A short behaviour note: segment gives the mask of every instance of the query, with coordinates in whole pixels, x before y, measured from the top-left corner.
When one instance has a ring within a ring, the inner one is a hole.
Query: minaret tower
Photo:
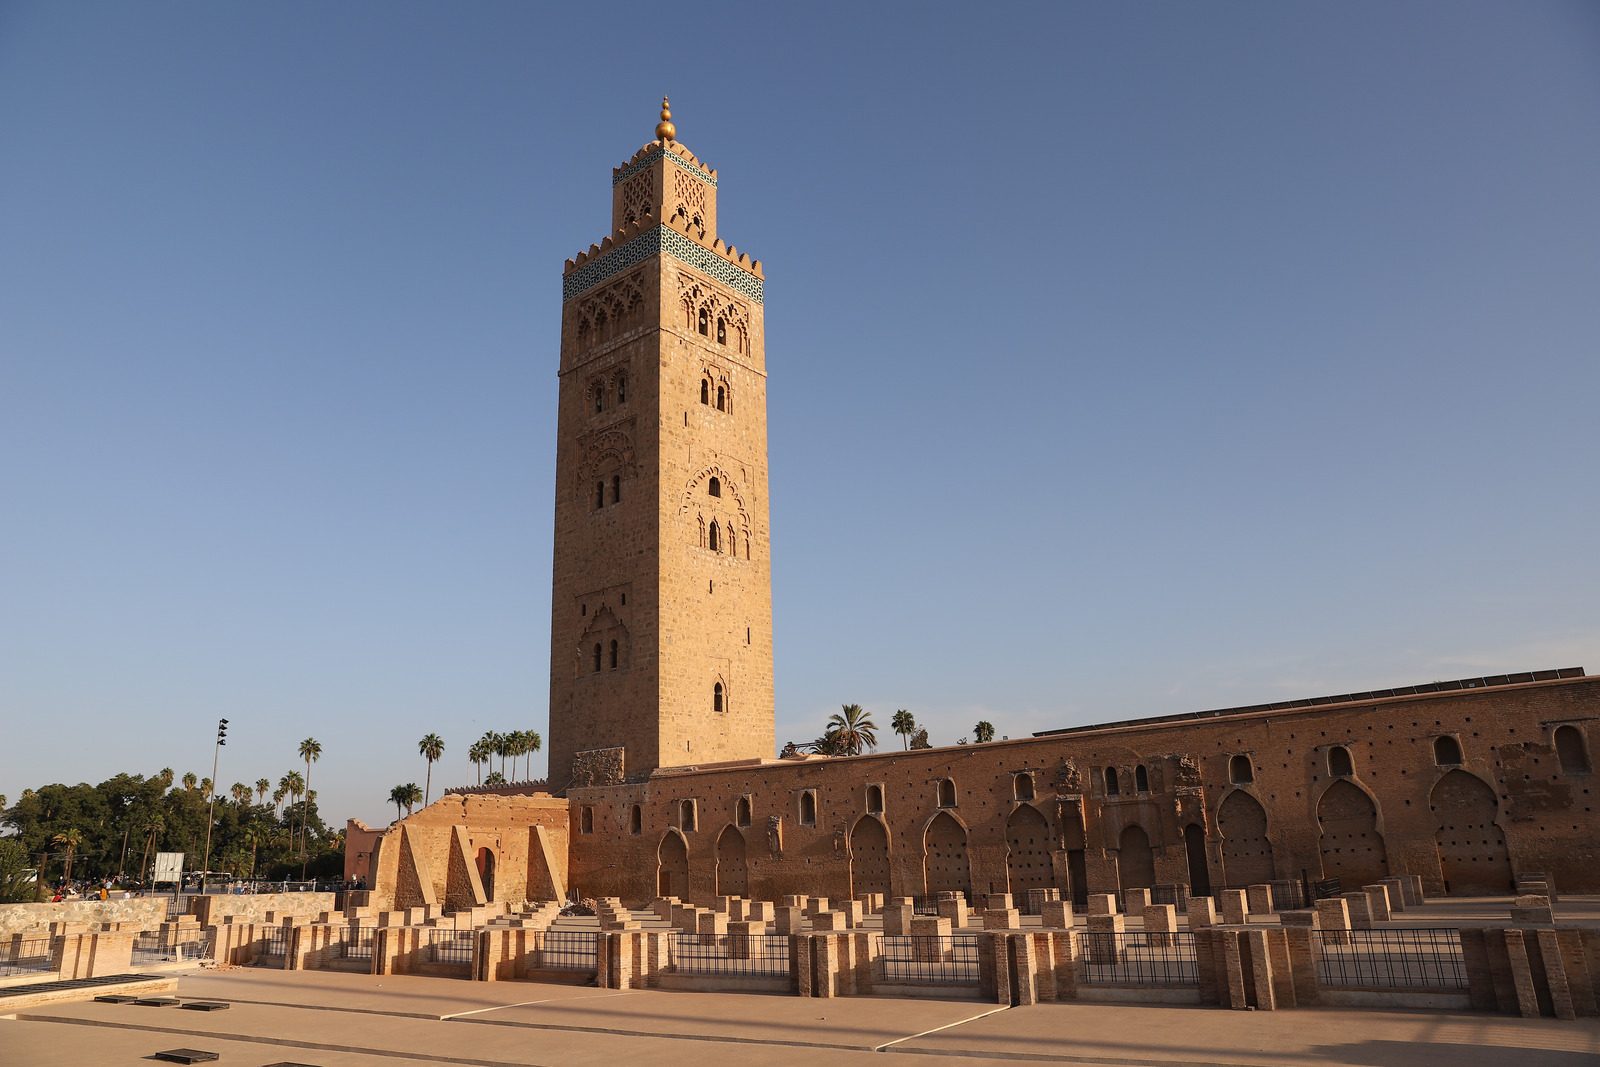
[[[679,143],[665,97],[655,137],[612,173],[612,234],[566,264],[563,281],[553,582],[549,749],[551,787],[643,777],[659,767],[774,757],[774,724],[762,266],[717,238],[717,173]]]

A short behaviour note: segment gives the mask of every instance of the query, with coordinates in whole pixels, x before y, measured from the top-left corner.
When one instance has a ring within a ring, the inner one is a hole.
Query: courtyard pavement
[[[0,1067],[95,1064],[147,1066],[157,1051],[185,1046],[220,1053],[219,1063],[236,1065],[309,1064],[325,1067],[387,1067],[407,1063],[512,1067],[635,1063],[772,1065],[897,1063],[916,1064],[1054,1062],[1097,1067],[1593,1067],[1600,1062],[1600,1020],[1564,1022],[1472,1014],[1318,1009],[1277,1012],[1095,1004],[1051,1004],[1007,1009],[973,1000],[854,998],[826,1000],[771,995],[613,990],[538,983],[471,983],[448,979],[239,968],[184,974],[177,995],[228,1002],[230,1009],[213,1013],[89,1002],[43,1008],[0,1020]]]

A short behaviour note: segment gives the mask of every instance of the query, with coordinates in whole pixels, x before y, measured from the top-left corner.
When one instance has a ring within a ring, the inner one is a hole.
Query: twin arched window
[[[595,482],[594,507],[595,511],[604,508],[607,502],[606,495],[606,480],[602,478]],[[621,480],[620,473],[612,475],[610,482],[611,504],[620,503],[621,491]]]
[[[724,384],[720,383],[714,384],[709,376],[702,379],[700,391],[700,402],[704,405],[710,406],[714,403],[716,410],[723,412],[729,411],[729,388]]]
[[[710,317],[707,308],[702,308],[698,310],[697,323],[697,330],[702,335],[709,335],[709,327]]]

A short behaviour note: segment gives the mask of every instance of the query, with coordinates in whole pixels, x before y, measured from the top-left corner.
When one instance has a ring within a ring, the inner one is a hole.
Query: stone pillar
[[[1210,897],[1200,896],[1189,896],[1187,910],[1188,927],[1191,931],[1208,928],[1216,925],[1217,918],[1214,899]]]
[[[1363,887],[1363,891],[1367,897],[1369,910],[1373,922],[1385,922],[1391,919],[1391,906],[1389,898],[1388,887],[1381,884],[1376,884]]]
[[[1014,908],[999,909],[995,908],[989,908],[984,911],[984,930],[1015,930],[1020,929],[1020,912]]]
[[[1004,910],[1013,908],[1015,904],[1013,895],[1009,893],[991,893],[986,896],[984,907],[986,911],[993,909]]]
[[[1010,961],[1014,974],[1011,1002],[1019,1007],[1038,1003],[1038,970],[1032,938],[1024,933],[1008,936]],[[1016,909],[1004,909],[1008,914],[1017,914]]]
[[[861,926],[864,916],[864,904],[858,900],[840,901],[836,911],[843,916],[847,926],[853,928]]]
[[[774,917],[774,905],[768,901],[752,901],[744,901],[744,919],[748,921],[757,921],[767,923],[772,922]]]
[[[1406,883],[1410,887],[1410,891],[1405,896],[1406,905],[1421,904],[1426,902],[1421,876],[1413,874],[1404,876]]]
[[[1074,916],[1071,901],[1056,899],[1044,901],[1040,912],[1042,926],[1048,929],[1072,929],[1074,922]]]
[[[1322,943],[1329,945],[1347,945],[1351,943],[1350,931],[1352,927],[1347,902],[1344,898],[1331,898],[1316,901],[1316,916],[1323,932]]]
[[[828,897],[809,897],[805,906],[805,911],[808,916],[813,917],[819,913],[830,910]]]
[[[829,933],[842,931],[848,928],[846,917],[842,912],[828,910],[814,913],[811,917],[812,930],[819,933]]]
[[[697,917],[697,925],[696,930],[701,944],[713,944],[719,935],[726,935],[728,928],[728,919],[726,914],[714,911],[701,911]]]
[[[958,894],[948,897],[943,897],[937,901],[938,916],[949,920],[954,928],[967,926],[969,913],[967,904],[964,898]]]
[[[1246,896],[1248,913],[1265,915],[1270,914],[1275,910],[1273,905],[1272,888],[1270,884],[1254,884],[1246,888]]]
[[[1222,922],[1227,925],[1242,925],[1246,923],[1249,911],[1246,890],[1226,889],[1215,892],[1215,899],[1219,900],[1222,916]]]
[[[1120,961],[1122,936],[1125,932],[1125,917],[1119,914],[1089,915],[1087,920],[1088,932],[1084,940],[1084,956],[1089,962],[1103,964],[1114,964]]]
[[[1146,887],[1137,889],[1128,889],[1123,892],[1123,912],[1127,915],[1139,915],[1152,901],[1152,891]]]
[[[941,917],[916,916],[911,922],[912,948],[912,959],[917,962],[947,962],[951,954],[950,942],[946,939],[951,938],[952,920]]]
[[[1118,911],[1115,894],[1089,894],[1087,900],[1089,917],[1115,915]]]
[[[1355,929],[1364,930],[1372,928],[1373,919],[1369,900],[1366,893],[1359,891],[1354,891],[1341,894],[1347,905],[1351,926]]]
[[[729,954],[732,959],[752,959],[752,937],[766,934],[766,924],[754,921],[744,920],[742,921],[730,921],[728,925],[728,938]]]
[[[883,931],[885,935],[902,935],[909,934],[912,921],[915,916],[914,908],[908,904],[890,904],[884,908],[882,913]]]
[[[1144,929],[1147,935],[1147,941],[1153,947],[1166,947],[1171,945],[1173,941],[1172,935],[1177,929],[1176,906],[1151,904],[1146,906],[1143,911]]]
[[[816,936],[811,939],[813,944],[816,972],[815,980],[813,984],[813,996],[828,998],[837,997],[839,980],[839,939],[831,936]]]
[[[774,909],[774,928],[779,934],[794,935],[802,934],[804,928],[804,916],[800,907],[784,905]]]
[[[1391,877],[1380,880],[1380,883],[1388,888],[1390,913],[1399,913],[1404,911],[1407,904],[1404,891],[1404,879],[1397,877]]]

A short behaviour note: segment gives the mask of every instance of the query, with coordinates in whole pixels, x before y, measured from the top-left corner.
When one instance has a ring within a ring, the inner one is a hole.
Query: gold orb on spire
[[[671,141],[675,139],[676,131],[675,125],[671,121],[670,107],[668,98],[664,95],[660,115],[662,121],[658,124],[655,131],[658,139],[664,141]]]

